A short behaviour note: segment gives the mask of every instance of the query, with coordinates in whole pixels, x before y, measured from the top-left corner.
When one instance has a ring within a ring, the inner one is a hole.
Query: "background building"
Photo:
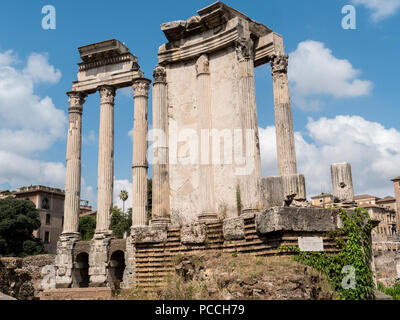
[[[328,193],[322,193],[318,195],[311,197],[311,204],[317,207],[325,208],[329,207],[333,205],[333,195]]]
[[[0,200],[11,196],[20,200],[31,200],[39,211],[41,227],[33,233],[35,237],[39,238],[43,241],[46,253],[56,253],[58,239],[63,230],[64,216],[64,208],[65,194],[64,190],[43,186],[31,186],[27,187],[22,187],[14,191],[4,190],[0,192]],[[80,217],[89,215],[96,216],[96,211],[93,211],[92,208],[87,201],[82,200],[80,208]]]
[[[49,253],[55,253],[57,248],[57,242],[63,228],[64,210],[64,201],[65,195],[63,190],[59,189],[42,186],[32,186],[28,187],[23,187],[18,189],[13,194],[16,199],[33,201],[39,211],[41,226],[39,229],[34,232],[34,236],[41,239],[44,243],[45,251]]]

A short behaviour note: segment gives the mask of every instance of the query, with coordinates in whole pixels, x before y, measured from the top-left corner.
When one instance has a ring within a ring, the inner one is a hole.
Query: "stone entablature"
[[[163,45],[159,51],[159,64],[164,64],[178,61],[189,60],[203,54],[211,53],[219,50],[223,47],[228,46],[236,42],[241,42],[246,36],[243,32],[249,31],[253,38],[257,39],[254,47],[255,57],[255,67],[268,62],[272,53],[280,54],[284,51],[282,37],[278,34],[274,33],[271,29],[251,19],[245,15],[221,2],[217,2],[207,7],[198,11],[199,16],[192,17],[185,21],[181,20],[165,23],[160,26],[162,30],[169,41],[169,43]]]
[[[99,86],[104,85],[112,86],[116,89],[127,87],[132,85],[134,79],[143,78],[145,74],[139,69],[138,60],[134,55],[130,53],[128,48],[117,40],[113,39],[85,46],[79,48],[80,55],[83,62],[79,63],[78,81],[73,82],[72,91],[77,92],[84,92],[88,94],[96,92]]]

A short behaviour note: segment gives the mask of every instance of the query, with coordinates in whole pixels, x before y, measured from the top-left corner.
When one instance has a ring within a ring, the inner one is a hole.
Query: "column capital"
[[[85,103],[85,99],[87,96],[87,94],[82,92],[78,92],[70,91],[71,92],[67,92],[67,94],[69,98],[69,113],[82,113],[83,105]]]
[[[198,59],[195,64],[197,76],[204,74],[210,74],[209,67],[209,59],[207,54],[202,54]]]
[[[140,97],[144,97],[148,98],[149,89],[151,81],[151,80],[143,78],[141,78],[134,81],[132,86],[134,91],[134,98]]]
[[[238,61],[240,62],[253,59],[254,61],[255,54],[253,41],[250,39],[243,41],[237,41],[234,43]]]
[[[287,74],[288,63],[289,57],[287,54],[275,54],[271,56],[270,62],[272,69],[272,75],[274,76],[282,73]]]
[[[166,82],[166,70],[164,67],[157,65],[153,72],[153,76],[154,80],[153,85],[157,83],[161,83],[165,84]]]
[[[115,94],[116,94],[116,90],[113,86],[103,85],[98,88],[101,99],[101,104],[105,103],[114,104]]]

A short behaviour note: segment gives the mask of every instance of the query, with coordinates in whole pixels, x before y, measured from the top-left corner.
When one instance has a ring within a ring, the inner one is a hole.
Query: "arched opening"
[[[75,260],[73,272],[73,280],[72,287],[75,288],[84,288],[89,287],[89,257],[88,253],[84,252],[82,252],[77,255]]]
[[[125,255],[123,251],[119,250],[114,252],[113,252],[110,259],[109,266],[108,281],[110,286],[115,289],[119,289],[120,285],[123,280],[123,276],[125,268]]]

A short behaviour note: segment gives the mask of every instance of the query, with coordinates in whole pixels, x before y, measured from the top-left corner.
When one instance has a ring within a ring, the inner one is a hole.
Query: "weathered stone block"
[[[133,243],[155,243],[166,242],[167,240],[167,228],[163,226],[135,226],[131,228],[131,236]]]
[[[283,182],[282,177],[278,176],[272,177],[262,178],[261,183],[261,195],[264,208],[269,208],[277,206],[282,206],[284,201],[284,195]]]
[[[204,243],[206,238],[206,228],[204,224],[197,223],[193,223],[193,224],[183,226],[181,229],[181,240],[182,244],[197,244]]]
[[[284,197],[289,196],[294,194],[296,195],[294,199],[297,200],[302,201],[306,200],[306,194],[305,179],[304,175],[300,174],[292,174],[294,175],[290,175],[282,176],[284,195]]]
[[[324,232],[336,230],[338,227],[339,221],[338,223],[339,218],[338,211],[333,209],[306,208],[286,207],[274,207],[256,215],[256,229],[258,233],[263,234],[280,231],[294,231],[317,232]]]
[[[242,217],[226,219],[223,222],[223,231],[224,239],[229,241],[230,240],[241,240],[245,238],[244,220]]]

